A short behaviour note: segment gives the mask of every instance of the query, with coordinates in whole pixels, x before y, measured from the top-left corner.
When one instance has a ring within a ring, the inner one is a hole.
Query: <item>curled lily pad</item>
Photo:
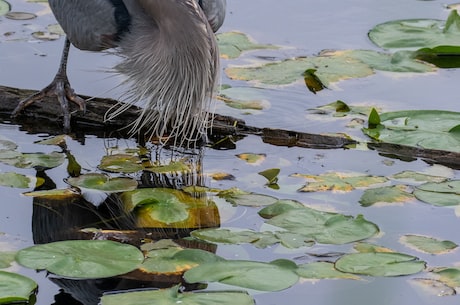
[[[110,277],[127,273],[137,268],[144,261],[144,256],[140,250],[133,246],[107,240],[69,240],[33,246],[19,251],[16,257],[18,263],[28,268],[40,270],[46,270],[57,275],[72,278],[82,278],[86,279],[95,278],[103,278]]]
[[[157,304],[170,305],[175,305],[179,304],[188,305],[213,305],[217,304],[224,305],[232,305],[236,304],[241,305],[255,305],[254,301],[246,292],[230,291],[221,292],[217,291],[189,292],[179,292],[179,285],[168,289],[156,290],[138,291],[115,294],[108,294],[101,297],[101,305],[124,305],[128,304],[145,305]]]
[[[102,191],[106,193],[112,193],[128,191],[136,189],[138,184],[136,180],[129,178],[112,178],[106,175],[102,174],[94,173],[90,173],[76,177],[68,178],[67,183],[75,187]]]
[[[335,264],[335,268],[343,272],[365,275],[376,276],[397,276],[413,274],[420,272],[425,268],[425,262],[417,259],[416,257],[399,253],[375,252],[377,253],[359,253],[347,254],[338,259]]]
[[[28,302],[30,297],[37,288],[38,287],[36,282],[29,278],[15,273],[0,271],[0,304],[24,303]]]

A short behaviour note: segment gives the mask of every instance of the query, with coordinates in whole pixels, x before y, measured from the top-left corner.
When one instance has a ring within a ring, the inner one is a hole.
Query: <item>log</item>
[[[309,133],[287,130],[267,128],[260,128],[249,126],[242,120],[232,117],[214,114],[212,127],[209,131],[210,139],[216,142],[222,142],[222,139],[231,137],[236,138],[251,135],[261,136],[264,142],[274,145],[293,147],[291,146],[318,149],[345,149],[351,145],[357,144],[357,142],[344,136],[335,136]],[[12,120],[10,115],[20,100],[36,92],[32,90],[0,86],[0,120],[6,123],[10,122],[20,124],[22,129],[30,133],[41,133],[58,134],[62,133],[62,118],[60,105],[56,99],[48,97],[42,102],[34,104],[27,108],[22,115]],[[71,105],[72,113],[71,128],[77,138],[82,137],[86,134],[92,134],[106,137],[110,134],[116,133],[118,137],[129,137],[127,126],[137,118],[139,108],[132,106],[114,120],[106,121],[104,116],[108,110],[120,104],[117,100],[91,97],[81,95],[81,97],[88,100],[86,113],[80,112],[75,105]],[[375,150],[385,156],[407,160],[420,158],[431,164],[436,163],[445,165],[456,169],[460,168],[460,153],[438,150],[426,149],[380,142],[370,140],[367,144],[370,149]]]

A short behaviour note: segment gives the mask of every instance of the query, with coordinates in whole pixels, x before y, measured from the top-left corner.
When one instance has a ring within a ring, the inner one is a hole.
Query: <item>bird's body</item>
[[[122,61],[113,69],[127,76],[125,83],[129,88],[125,98],[130,103],[145,102],[145,107],[132,127],[134,131],[145,129],[153,136],[179,136],[186,140],[203,131],[207,122],[207,111],[218,79],[219,55],[214,33],[222,24],[225,13],[225,0],[49,0],[52,11],[73,45],[82,50],[98,51],[115,47],[116,53],[122,57]],[[110,114],[117,115],[123,108]]]

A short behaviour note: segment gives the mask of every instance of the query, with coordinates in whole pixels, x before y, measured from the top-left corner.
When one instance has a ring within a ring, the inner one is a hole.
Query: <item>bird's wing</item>
[[[57,20],[74,46],[80,49],[85,50],[97,51],[115,46],[120,35],[129,28],[130,17],[122,0],[49,0],[50,6]]]
[[[216,32],[222,25],[224,21],[226,13],[226,0],[198,0],[199,4],[203,10],[214,32]]]

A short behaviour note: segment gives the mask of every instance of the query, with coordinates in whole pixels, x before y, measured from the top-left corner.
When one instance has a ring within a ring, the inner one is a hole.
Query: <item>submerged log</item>
[[[300,132],[287,130],[267,128],[260,128],[249,126],[242,120],[232,117],[215,114],[214,119],[210,133],[213,138],[238,137],[238,136],[255,135],[261,136],[265,143],[281,146],[293,146],[317,149],[342,149],[358,143],[344,136],[335,136]],[[60,105],[56,99],[48,97],[42,102],[31,105],[21,116],[12,120],[10,116],[20,100],[36,92],[32,90],[22,89],[0,86],[0,121],[20,124],[22,129],[31,133],[41,133],[58,134],[62,132],[62,118]],[[117,107],[118,101],[110,99],[81,96],[87,101],[87,109],[85,113],[79,111],[75,105],[71,105],[72,112],[72,129],[77,135],[92,134],[106,137],[110,134],[115,133],[121,137],[128,137],[129,125],[137,118],[139,108],[132,106],[113,120],[106,120],[105,115],[110,108]],[[455,168],[460,168],[460,153],[399,145],[370,141],[368,145],[370,149],[377,150],[384,156],[399,158],[404,160],[420,158],[429,163],[439,163]]]

